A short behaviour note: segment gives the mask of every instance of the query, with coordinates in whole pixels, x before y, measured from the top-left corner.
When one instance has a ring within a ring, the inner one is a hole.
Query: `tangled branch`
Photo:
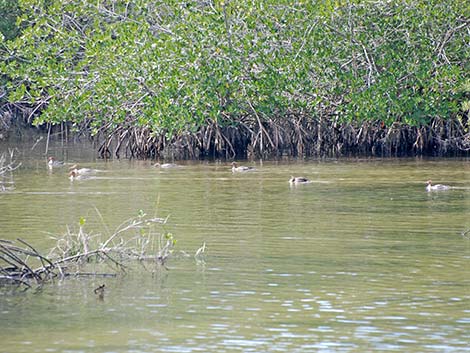
[[[31,287],[33,283],[40,285],[50,280],[72,276],[99,276],[103,277],[115,276],[120,272],[126,272],[128,261],[152,262],[159,268],[167,269],[166,264],[170,257],[175,254],[175,247],[176,241],[171,233],[165,231],[166,218],[148,218],[142,212],[139,216],[127,220],[118,226],[116,230],[105,239],[100,235],[94,235],[84,231],[84,219],[81,219],[78,231],[74,232],[69,229],[62,236],[55,238],[56,244],[47,256],[41,254],[30,244],[21,238],[15,241],[0,239],[0,285],[11,284],[27,289]],[[90,265],[105,264],[114,267],[114,272],[98,272],[89,270]],[[203,250],[199,249],[195,257],[199,264],[200,263]]]

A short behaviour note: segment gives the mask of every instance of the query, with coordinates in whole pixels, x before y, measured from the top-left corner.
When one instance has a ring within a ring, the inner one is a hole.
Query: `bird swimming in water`
[[[71,170],[68,175],[70,181],[79,180],[83,179],[84,177],[84,175],[81,175],[76,172],[76,170]]]
[[[237,166],[239,165],[235,162],[233,162],[231,163],[232,167],[232,172],[241,172],[254,171],[255,169],[254,167],[242,166]]]
[[[74,171],[77,175],[87,175],[96,173],[99,170],[88,168],[80,168],[79,169],[78,164],[73,164],[69,169],[70,172]]]
[[[433,191],[438,191],[449,190],[451,187],[447,185],[439,184],[437,184],[433,185],[431,180],[428,180],[427,182],[426,191],[430,192]]]
[[[52,168],[60,167],[64,166],[64,162],[60,161],[59,161],[54,157],[50,156],[49,158],[48,156],[48,160],[47,164],[49,169],[54,169]]]
[[[167,169],[172,168],[177,168],[178,166],[177,164],[171,163],[165,163],[161,164],[157,162],[152,166],[159,168]]]
[[[301,184],[305,184],[310,183],[312,182],[308,179],[304,177],[297,177],[291,176],[290,180],[289,178],[289,183],[293,185]]]

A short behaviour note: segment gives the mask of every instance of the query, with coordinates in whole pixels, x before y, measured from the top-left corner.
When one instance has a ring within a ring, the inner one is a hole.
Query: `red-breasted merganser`
[[[69,169],[70,172],[74,171],[77,175],[86,175],[96,173],[97,171],[96,169],[84,168],[78,168],[78,164],[73,164]]]
[[[231,163],[232,167],[232,172],[243,172],[252,171],[256,169],[253,167],[242,166],[238,166],[236,162],[233,162]]]
[[[439,184],[433,185],[431,180],[428,180],[427,182],[426,191],[430,192],[431,191],[448,190],[451,188],[451,187],[447,185]]]
[[[71,170],[68,175],[70,180],[70,181],[79,180],[83,179],[84,176],[77,173],[76,170],[76,169],[72,170]]]
[[[161,164],[157,162],[153,165],[154,167],[166,169],[171,168],[175,168],[180,167],[176,164],[172,163],[165,163]]]
[[[64,163],[60,161],[56,160],[56,158],[51,156],[47,158],[49,159],[48,160],[47,164],[49,169],[54,169],[52,168],[60,167],[64,166]]]
[[[289,183],[292,184],[305,184],[310,183],[312,182],[308,179],[304,177],[297,177],[291,176],[290,180],[289,178]]]

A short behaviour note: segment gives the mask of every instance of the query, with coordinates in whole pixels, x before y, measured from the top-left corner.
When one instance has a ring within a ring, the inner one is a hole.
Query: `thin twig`
[[[470,233],[470,228],[465,231],[461,233],[462,237],[467,238],[465,239],[470,239],[470,237],[466,235],[469,233]]]

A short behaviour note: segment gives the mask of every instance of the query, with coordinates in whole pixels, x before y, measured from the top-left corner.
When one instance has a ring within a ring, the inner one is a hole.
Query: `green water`
[[[91,151],[73,149],[66,156],[68,161],[103,171],[88,180],[69,182],[65,168],[48,171],[43,157],[20,151],[22,166],[15,174],[16,190],[0,194],[0,237],[10,239],[21,237],[45,252],[54,244],[49,236],[64,233],[67,225],[76,227],[80,218],[85,216],[88,231],[105,234],[141,210],[169,218],[168,228],[178,240],[177,247],[192,254],[205,242],[207,247],[204,264],[196,262],[193,257],[174,259],[168,263],[169,270],[154,274],[139,267],[116,278],[91,278],[67,279],[21,293],[3,290],[0,299],[0,352],[470,352],[470,240],[460,233],[470,228],[470,161],[459,159],[359,159],[243,162],[256,167],[256,172],[232,174],[229,162],[180,162],[184,167],[172,170],[157,170],[147,161],[95,161]],[[446,192],[426,193],[425,180],[430,179],[456,187]],[[291,175],[310,177],[312,184],[291,187],[287,182]],[[92,290],[102,283],[106,284],[105,300],[99,300]]]

